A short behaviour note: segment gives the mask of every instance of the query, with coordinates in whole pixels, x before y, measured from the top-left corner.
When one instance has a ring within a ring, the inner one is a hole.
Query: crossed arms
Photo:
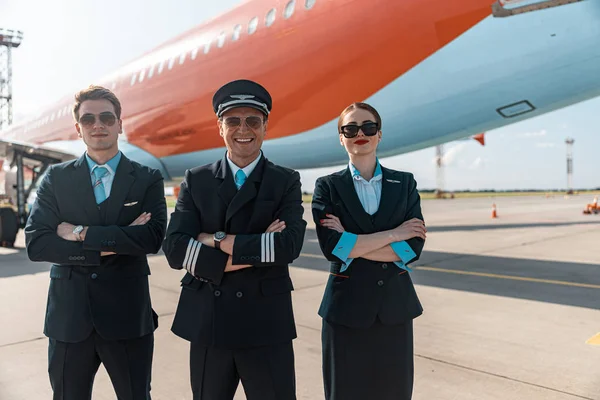
[[[227,237],[220,243],[220,250],[214,247],[213,232],[206,232],[201,220],[213,218],[213,215],[202,215],[202,211],[197,208],[192,195],[192,174],[188,171],[182,184],[178,200],[169,224],[163,248],[170,266],[175,269],[185,269],[193,276],[219,285],[225,273],[251,267],[265,267],[277,265],[287,265],[299,256],[303,241],[306,223],[302,218],[303,214],[300,179],[297,171],[286,180],[283,196],[274,214],[275,219],[263,233],[235,234],[227,233]]]
[[[61,217],[58,206],[53,175],[55,172],[52,166],[38,188],[36,201],[33,206],[25,229],[27,252],[31,261],[43,261],[63,265],[73,265],[96,266],[100,265],[102,256],[115,254],[122,255],[144,255],[158,252],[163,239],[166,225],[166,206],[162,174],[155,170],[142,202],[142,209],[148,210],[128,226],[87,226],[81,234],[81,241],[72,233],[74,225],[64,221]]]
[[[420,205],[420,200],[414,179],[410,183],[407,209],[404,222],[392,229],[382,231],[369,234],[355,234],[347,232],[338,217],[332,214],[333,210],[331,196],[329,187],[324,180],[318,179],[316,184],[313,196],[313,216],[322,252],[329,261],[343,263],[342,272],[356,257],[381,262],[392,262],[404,269],[410,269],[405,265],[418,259],[423,247],[427,231],[423,221]]]

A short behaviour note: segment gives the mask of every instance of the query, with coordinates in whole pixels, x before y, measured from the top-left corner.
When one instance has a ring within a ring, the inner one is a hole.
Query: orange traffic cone
[[[497,204],[493,203],[492,208],[492,213],[491,218],[496,219],[494,218],[498,218],[497,214],[497,210],[496,205]]]

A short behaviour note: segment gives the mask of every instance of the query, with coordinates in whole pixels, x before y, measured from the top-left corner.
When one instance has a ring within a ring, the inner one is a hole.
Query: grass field
[[[564,196],[566,193],[562,192],[497,192],[493,193],[487,192],[472,192],[456,193],[454,197],[458,199],[463,198],[491,198],[500,197],[523,196],[538,196],[542,197],[551,196]],[[581,191],[576,193],[573,195],[582,196],[589,196],[600,195],[600,191]],[[435,194],[427,192],[419,194],[423,200],[428,200],[435,199]],[[176,199],[172,196],[167,196],[167,206],[171,208],[175,206]],[[302,196],[304,204],[309,204],[312,199],[312,194],[306,194]]]

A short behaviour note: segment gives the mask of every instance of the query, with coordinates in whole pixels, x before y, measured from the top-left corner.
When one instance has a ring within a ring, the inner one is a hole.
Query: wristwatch
[[[214,240],[214,244],[216,249],[220,249],[220,242],[226,237],[226,233],[221,231],[219,231],[215,233],[213,238]]]
[[[82,241],[80,234],[84,229],[85,228],[81,225],[77,225],[73,230],[73,233],[77,239],[78,241]]]

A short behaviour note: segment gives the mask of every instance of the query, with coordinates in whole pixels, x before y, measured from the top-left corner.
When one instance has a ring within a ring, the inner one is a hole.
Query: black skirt
[[[325,400],[410,400],[412,396],[414,373],[413,338],[413,327],[412,320],[400,325],[385,326],[378,320],[368,329],[358,329],[330,323],[323,319],[322,336],[323,372],[325,395]]]

